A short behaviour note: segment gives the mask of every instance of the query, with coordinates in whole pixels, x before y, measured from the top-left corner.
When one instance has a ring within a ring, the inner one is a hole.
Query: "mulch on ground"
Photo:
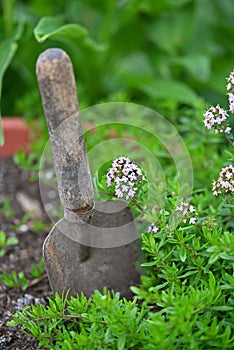
[[[43,210],[43,206],[41,200],[38,182],[30,182],[29,178],[31,174],[21,171],[11,158],[7,159],[0,159],[0,230],[4,231],[8,237],[17,237],[19,241],[18,245],[13,245],[8,247],[4,256],[0,258],[0,274],[6,272],[10,274],[14,270],[18,272],[24,271],[28,281],[29,287],[24,292],[19,288],[12,288],[6,287],[0,280],[0,349],[5,350],[33,350],[37,348],[37,341],[29,337],[17,327],[9,327],[5,324],[11,319],[11,314],[21,310],[25,305],[29,305],[33,303],[46,303],[47,297],[52,295],[45,270],[41,277],[36,280],[31,276],[30,272],[33,264],[38,265],[42,255],[42,247],[44,240],[50,229],[50,222],[46,214]],[[48,224],[42,231],[35,232],[33,225],[34,219],[40,220]],[[28,218],[28,206],[31,205],[34,211]],[[14,211],[10,214],[6,205],[6,201],[10,202],[10,208]]]

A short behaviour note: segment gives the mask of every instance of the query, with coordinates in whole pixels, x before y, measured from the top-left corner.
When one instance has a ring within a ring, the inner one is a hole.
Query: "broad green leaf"
[[[210,78],[211,67],[210,66],[210,60],[208,56],[204,55],[190,55],[182,57],[181,57],[174,59],[174,62],[179,65],[183,67],[198,80],[205,82]]]
[[[13,33],[12,36],[4,40],[0,43],[0,95],[0,100],[1,102],[2,84],[4,75],[11,62],[16,51],[18,46],[17,42],[20,38],[22,34],[24,25],[23,23],[19,23]],[[1,116],[1,110],[0,113],[0,146],[4,144],[4,136],[2,131]]]
[[[0,53],[1,51],[0,60],[0,95],[1,97],[2,87],[2,82],[4,74],[8,67],[14,55],[17,48],[17,43],[13,41],[8,39],[9,40],[4,40],[0,45]]]
[[[0,53],[1,51],[0,58],[0,101],[1,99],[2,83],[5,72],[10,64],[13,57],[17,48],[17,43],[10,40],[4,40],[0,45]],[[0,119],[0,146],[4,144],[4,137],[2,132],[2,128],[1,121]],[[1,116],[1,110],[0,112],[0,118]]]
[[[20,38],[22,34],[23,30],[23,23],[20,23],[17,27],[13,35],[7,39],[3,40],[0,44],[0,53],[1,51],[0,58],[0,95],[1,97],[2,85],[2,81],[6,70],[10,64],[18,46],[17,42]]]
[[[79,36],[79,37],[87,34],[87,30],[83,27],[82,26],[69,24],[67,25],[63,25],[64,23],[63,17],[59,16],[60,17],[43,17],[38,23],[34,30],[34,34],[37,41],[41,43],[48,39],[50,37],[66,36],[67,35],[73,37]]]
[[[156,79],[150,83],[139,86],[141,87],[139,88],[151,98],[156,99],[173,99],[181,103],[184,103],[189,105],[196,106],[198,102],[198,97],[195,92],[191,89],[185,84],[181,82],[175,80],[161,79]]]
[[[190,0],[176,0],[178,1],[168,0],[147,0],[139,2],[139,6],[141,10],[150,14],[155,14],[168,12],[171,10],[178,9],[181,7],[192,1]]]
[[[88,30],[84,27],[78,24],[62,24],[65,22],[61,16],[59,17],[44,17],[39,21],[37,25],[34,29],[34,33],[36,40],[40,43],[44,42],[49,38],[60,40],[67,42],[70,42],[77,47],[82,46],[82,48],[87,47],[85,48],[90,48],[96,51],[103,51],[107,45],[99,44],[92,39],[90,35]]]
[[[177,55],[181,50],[185,48],[190,41],[191,36],[193,32],[195,23],[195,19],[192,15],[194,11],[190,7],[190,10],[186,9],[181,9],[179,15],[174,12],[168,13],[163,17],[151,22],[149,36],[151,40],[156,46],[156,47],[170,55]],[[154,2],[157,3],[157,1]]]
[[[125,82],[129,86],[135,87],[142,83],[146,83],[149,81],[151,81],[154,73],[153,69],[147,55],[141,52],[136,52],[125,57],[121,60],[117,62],[115,70],[116,71],[116,75],[120,80]]]

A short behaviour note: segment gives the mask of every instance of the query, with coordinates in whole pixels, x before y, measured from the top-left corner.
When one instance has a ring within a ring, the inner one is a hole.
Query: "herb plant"
[[[223,152],[223,156],[228,156],[230,160],[226,165],[226,170],[218,180],[221,193],[212,192],[212,183],[208,183],[209,191],[196,187],[191,202],[180,201],[177,197],[177,184],[176,177],[171,177],[170,164],[164,166],[168,181],[164,208],[159,210],[156,205],[148,209],[146,203],[143,208],[138,202],[141,198],[140,193],[149,182],[144,177],[144,171],[127,157],[122,156],[102,167],[103,175],[99,173],[95,179],[95,183],[100,191],[109,191],[116,198],[123,198],[142,212],[143,218],[148,224],[148,229],[142,232],[141,238],[144,261],[142,265],[145,272],[142,276],[140,285],[130,287],[133,294],[132,300],[126,300],[113,291],[95,291],[88,299],[82,294],[70,297],[56,294],[54,298],[48,300],[48,305],[34,305],[25,307],[22,311],[15,314],[9,326],[20,326],[26,333],[39,340],[39,346],[49,349],[159,349],[232,349],[234,344],[234,269],[233,201],[232,180],[233,155],[231,146],[232,133],[219,128],[228,120],[225,119],[217,123],[219,130],[218,134],[208,136],[217,140],[226,140],[226,147],[231,147],[231,151]],[[177,226],[172,226],[169,219],[172,211],[181,218]],[[215,177],[218,169],[214,166],[211,173]],[[206,110],[204,118],[213,118]],[[220,165],[224,160],[217,158]],[[205,146],[212,147],[212,141]],[[206,133],[203,142],[207,139]],[[226,117],[226,112],[221,114]],[[213,161],[217,160],[213,155]]]

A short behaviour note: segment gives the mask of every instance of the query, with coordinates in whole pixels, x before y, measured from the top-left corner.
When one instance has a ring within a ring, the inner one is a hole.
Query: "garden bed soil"
[[[19,288],[12,288],[6,287],[0,280],[0,350],[33,350],[37,348],[38,342],[28,336],[18,327],[11,327],[7,326],[7,322],[11,319],[11,313],[22,310],[23,306],[35,303],[46,303],[48,297],[52,296],[46,273],[44,272],[41,277],[36,280],[31,276],[30,272],[33,264],[38,265],[42,255],[42,248],[43,242],[50,229],[50,222],[43,208],[40,197],[38,182],[33,183],[29,181],[29,174],[20,170],[11,158],[2,158],[0,161],[0,229],[6,233],[7,237],[17,237],[20,243],[8,247],[4,256],[0,258],[0,274],[6,272],[10,274],[14,269],[16,272],[24,271],[28,281],[29,287],[24,292]],[[35,232],[33,225],[35,219],[45,222],[46,226],[40,232]],[[31,203],[34,210],[25,221],[25,215],[27,212],[27,206]],[[10,201],[10,207],[5,204]]]

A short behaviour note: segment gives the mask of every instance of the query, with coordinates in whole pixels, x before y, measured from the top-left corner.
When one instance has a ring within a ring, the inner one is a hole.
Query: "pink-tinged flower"
[[[203,122],[205,127],[209,130],[213,128],[215,133],[221,133],[226,132],[224,133],[229,133],[231,132],[231,128],[229,126],[227,122],[228,114],[226,110],[222,108],[218,105],[214,106],[216,107],[212,106],[204,113],[204,120]]]
[[[115,194],[118,198],[123,198],[123,191],[122,193],[121,189],[117,188],[116,187]]]
[[[228,92],[234,92],[234,69],[230,74],[228,78],[227,77],[227,82],[228,82],[226,87]]]
[[[230,112],[233,113],[234,113],[234,93],[228,93],[229,108]]]
[[[156,233],[160,230],[159,229],[153,222],[148,228],[147,232],[148,230],[148,233]]]
[[[229,104],[229,111],[232,113],[234,113],[234,69],[230,74],[228,78],[227,79],[227,83],[228,81],[226,88],[227,88],[227,92]]]
[[[115,194],[118,198],[122,198],[128,200],[132,200],[138,190],[138,186],[148,180],[143,176],[142,171],[137,165],[128,158],[121,156],[113,161],[111,167],[108,171],[106,178],[106,183],[108,187],[114,186],[115,190]]]
[[[231,127],[226,127],[225,131],[223,131],[227,134],[230,134],[231,132]]]
[[[192,213],[196,212],[195,208],[191,205],[190,204],[189,209],[190,213]]]
[[[213,182],[212,191],[213,189],[213,195],[217,196],[220,194],[227,194],[229,195],[234,193],[234,169],[233,165],[229,165],[229,166],[222,168],[221,172],[219,174],[218,180]]]
[[[194,225],[195,223],[196,225],[196,219],[197,218],[193,217],[189,219],[189,223]]]
[[[135,189],[134,191],[131,187],[126,198],[127,199],[133,198],[135,194]]]
[[[187,221],[191,224],[194,224],[196,219],[197,214],[198,215],[194,207],[195,206],[189,205],[189,204],[185,202],[181,202],[180,205],[177,206],[176,209],[177,214],[183,216],[182,220],[185,224]],[[191,217],[191,214],[193,214],[193,217]]]

